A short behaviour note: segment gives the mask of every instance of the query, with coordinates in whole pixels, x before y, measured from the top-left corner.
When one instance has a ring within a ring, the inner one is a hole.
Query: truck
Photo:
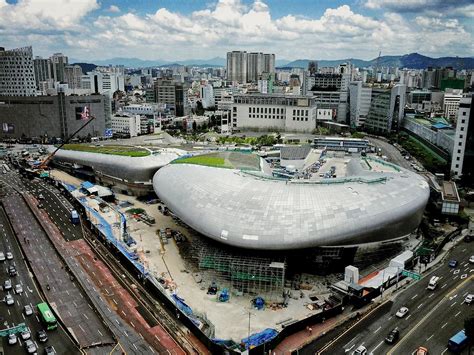
[[[467,345],[468,343],[468,339],[465,333],[464,329],[458,332],[449,339],[448,344],[448,348],[451,352],[458,353],[462,351]]]
[[[436,276],[432,276],[430,280],[427,287],[428,290],[434,290],[437,286],[438,282],[440,278]]]

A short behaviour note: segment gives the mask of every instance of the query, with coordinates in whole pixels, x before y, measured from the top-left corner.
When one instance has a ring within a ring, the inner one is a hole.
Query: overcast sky
[[[335,59],[348,58],[373,59],[381,50],[383,55],[395,55],[416,52],[430,56],[474,56],[474,2],[470,0],[356,0],[352,1],[328,0],[269,0],[265,1],[229,0],[207,1],[187,0],[18,0],[0,0],[0,46],[11,48],[33,45],[34,55],[48,56],[55,52],[62,52],[70,57],[87,60],[132,57],[147,59],[179,60],[224,57],[227,51],[234,50],[258,51],[275,53],[278,59]]]

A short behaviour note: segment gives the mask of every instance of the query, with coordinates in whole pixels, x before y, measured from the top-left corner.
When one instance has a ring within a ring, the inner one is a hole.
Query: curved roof
[[[287,182],[233,169],[216,168],[189,164],[171,164],[160,169],[154,176],[153,183],[155,191],[161,200],[184,222],[205,236],[233,246],[254,249],[281,250],[322,246],[359,244],[400,238],[412,232],[419,224],[429,196],[429,187],[425,180],[418,175],[398,167],[391,172],[377,172],[364,169],[358,157],[347,164],[348,178],[316,182],[301,181]]]
[[[150,181],[157,170],[167,164],[171,161],[179,157],[179,153],[172,151],[168,151],[142,157],[134,157],[114,155],[61,149],[54,155],[53,160],[57,160],[91,167],[94,171],[98,171],[104,174],[131,182],[146,182]]]

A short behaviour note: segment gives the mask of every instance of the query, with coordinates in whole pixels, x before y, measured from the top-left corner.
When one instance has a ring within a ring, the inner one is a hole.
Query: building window
[[[464,127],[461,127],[460,130],[463,131],[464,131]]]
[[[460,159],[460,157],[457,157],[456,160],[459,161]]]
[[[461,152],[460,148],[459,150],[458,148],[458,154],[462,153]]]
[[[459,164],[456,164],[455,167],[458,168],[459,168]]]
[[[463,111],[462,114],[464,116],[466,116],[466,111]],[[464,122],[463,121],[463,123],[464,123]]]
[[[462,142],[458,142],[460,143],[457,145],[462,146]]]

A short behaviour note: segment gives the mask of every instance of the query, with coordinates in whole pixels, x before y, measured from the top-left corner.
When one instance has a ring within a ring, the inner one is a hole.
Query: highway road
[[[389,161],[402,167],[414,171],[410,164],[414,161],[409,161],[405,159],[405,157],[401,155],[400,151],[394,146],[383,140],[371,137],[368,137],[370,142],[377,147],[382,149],[382,154],[388,157]]]
[[[426,345],[432,354],[441,354],[446,348],[447,341],[462,324],[467,311],[472,310],[471,306],[462,303],[463,296],[466,292],[474,293],[472,278],[474,274],[474,264],[469,264],[468,259],[472,253],[470,244],[460,243],[449,253],[447,260],[454,259],[459,260],[458,268],[450,268],[446,261],[424,275],[420,281],[413,281],[404,289],[399,291],[384,304],[369,315],[362,319],[347,331],[339,336],[340,331],[313,343],[299,351],[300,354],[313,354],[318,352],[322,354],[345,354],[352,353],[358,346],[363,345],[368,349],[368,353],[377,354],[386,354],[393,348],[393,354],[411,354],[418,346]],[[396,326],[400,331],[400,345],[389,345],[384,342],[385,337]],[[440,276],[439,286],[433,291],[426,290],[429,280],[433,275]],[[409,307],[409,313],[403,318],[398,318],[394,315],[402,306]]]
[[[12,294],[16,304],[8,307],[5,302],[0,302],[0,312],[2,324],[0,328],[3,329],[12,327],[21,323],[25,323],[30,329],[32,333],[32,337],[37,345],[41,354],[45,346],[41,344],[36,340],[36,332],[44,328],[39,319],[37,313],[26,317],[23,311],[25,305],[30,305],[36,313],[36,304],[43,302],[36,285],[26,264],[16,238],[8,222],[3,208],[0,208],[0,251],[13,253],[13,260],[7,260],[0,263],[0,281],[3,286],[5,280],[10,279],[14,288],[16,284],[21,284],[24,292],[16,295],[13,291],[6,291],[2,289],[2,301],[7,293]],[[46,346],[54,346],[55,350],[60,354],[79,354],[79,350],[61,327],[56,330],[48,331],[48,340]],[[7,338],[3,337],[2,340],[3,347],[7,354],[24,354],[23,341],[19,339],[17,345],[8,345]],[[18,275],[12,278],[8,275],[7,270],[9,265],[14,265],[18,271]]]

